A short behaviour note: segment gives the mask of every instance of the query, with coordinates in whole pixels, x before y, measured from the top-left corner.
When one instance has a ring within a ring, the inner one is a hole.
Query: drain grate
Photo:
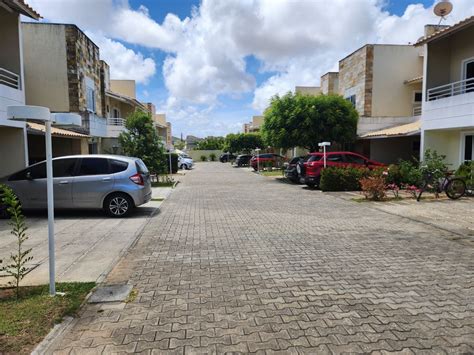
[[[108,285],[104,286],[101,286],[96,289],[91,296],[88,301],[88,303],[96,303],[117,302],[124,302],[127,298],[131,291],[132,291],[133,287],[132,285]]]

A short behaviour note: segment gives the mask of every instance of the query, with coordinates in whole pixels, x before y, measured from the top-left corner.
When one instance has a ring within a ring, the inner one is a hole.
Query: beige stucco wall
[[[155,119],[153,120],[161,125],[166,126],[166,114],[155,114],[153,118]]]
[[[110,87],[111,91],[115,92],[122,95],[127,96],[131,98],[136,98],[136,84],[134,80],[110,80]]]
[[[423,72],[423,59],[419,55],[419,49],[410,45],[374,45],[373,76],[372,101],[372,109],[371,116],[377,117],[386,116],[396,117],[397,116],[411,116],[413,111],[413,100],[414,90],[421,90],[420,84],[416,85],[406,85],[403,81],[421,76]]]
[[[407,137],[396,137],[390,138],[370,139],[370,159],[372,159],[387,164],[396,163],[401,159],[406,160],[419,159],[419,148],[420,136],[409,136]]]
[[[10,13],[0,6],[0,67],[21,76],[20,42],[19,37],[19,17],[17,13]]]
[[[252,126],[255,128],[259,127],[263,124],[264,120],[264,116],[258,115],[252,117]]]
[[[460,157],[461,139],[460,130],[435,130],[433,131],[424,131],[424,151],[428,150],[426,149],[436,150],[438,154],[446,155],[446,162],[449,166],[450,169],[455,169],[459,166],[460,162]]]
[[[22,128],[16,128],[0,126],[0,162],[1,160],[0,169],[0,177],[7,175],[23,168],[28,164],[25,161],[25,149],[24,132]]]
[[[38,24],[22,23],[25,83],[26,104],[44,106],[48,107],[51,111],[62,112],[69,112],[69,99],[66,56],[65,25],[40,25]]]
[[[298,93],[308,95],[319,95],[321,92],[321,88],[319,87],[300,86],[296,86],[295,88],[295,92]]]

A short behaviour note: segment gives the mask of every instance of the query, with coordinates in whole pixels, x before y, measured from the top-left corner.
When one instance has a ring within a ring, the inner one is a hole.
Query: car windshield
[[[323,155],[312,155],[310,156],[309,157],[307,161],[309,162],[312,162],[321,160],[322,156]]]

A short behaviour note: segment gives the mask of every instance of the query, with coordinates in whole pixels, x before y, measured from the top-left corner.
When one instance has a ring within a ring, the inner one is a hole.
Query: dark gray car
[[[110,155],[78,155],[53,158],[53,176],[55,209],[104,209],[109,216],[116,217],[123,217],[129,214],[134,208],[147,202],[151,199],[151,181],[149,172],[145,164],[138,158]],[[0,182],[10,186],[18,197],[24,209],[47,209],[46,170],[46,162],[42,161],[4,178]]]

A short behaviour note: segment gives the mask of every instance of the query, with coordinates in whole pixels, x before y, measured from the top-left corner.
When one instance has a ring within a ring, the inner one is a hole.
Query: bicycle
[[[441,171],[437,169],[431,172],[426,170],[423,175],[423,181],[421,186],[420,191],[417,197],[417,201],[419,202],[424,191],[433,189],[437,198],[441,192],[445,192],[448,198],[455,200],[461,198],[466,192],[466,185],[463,179],[458,177],[454,177],[452,171],[446,171],[443,178],[436,178]]]

